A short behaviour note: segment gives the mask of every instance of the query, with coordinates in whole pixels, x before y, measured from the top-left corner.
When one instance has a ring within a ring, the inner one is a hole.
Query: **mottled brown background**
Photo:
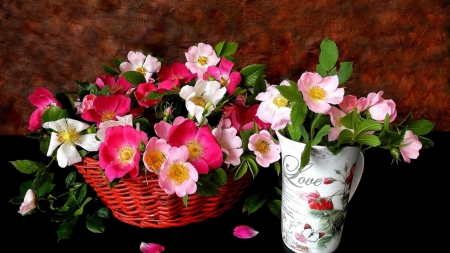
[[[129,50],[141,50],[164,58],[166,64],[185,60],[184,52],[197,41],[214,45],[223,40],[235,41],[241,43],[237,55],[239,68],[252,63],[267,63],[267,79],[273,84],[284,78],[298,79],[305,70],[313,71],[317,63],[320,41],[327,36],[336,42],[340,51],[339,61],[354,61],[354,73],[347,85],[350,92],[362,97],[371,92],[385,91],[384,98],[396,100],[399,118],[403,118],[410,110],[418,118],[426,118],[436,123],[435,131],[450,131],[450,44],[449,40],[450,22],[450,0],[444,0],[316,0],[238,1],[222,0],[218,1],[172,0],[133,1],[114,0],[110,1],[91,0],[69,1],[52,0],[42,1],[7,0],[0,2],[0,105],[0,135],[27,135],[28,119],[34,108],[28,101],[28,97],[39,85],[54,91],[76,90],[76,80],[93,82],[96,76],[102,74],[102,63],[112,64],[113,57],[125,59]]]

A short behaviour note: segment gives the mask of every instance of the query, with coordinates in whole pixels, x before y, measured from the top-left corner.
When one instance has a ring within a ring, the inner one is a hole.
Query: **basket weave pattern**
[[[82,162],[74,165],[85,180],[94,190],[103,202],[112,212],[117,219],[123,222],[136,226],[144,228],[162,228],[182,226],[219,216],[234,205],[242,196],[243,192],[250,182],[252,176],[247,173],[239,180],[234,181],[234,176],[229,173],[226,185],[219,187],[221,194],[210,197],[203,197],[196,194],[189,196],[187,208],[183,205],[182,199],[173,194],[169,195],[160,188],[157,175],[153,173],[142,174],[141,172],[136,178],[124,177],[111,190],[106,180],[101,173],[101,169],[97,160],[89,157],[85,157]]]

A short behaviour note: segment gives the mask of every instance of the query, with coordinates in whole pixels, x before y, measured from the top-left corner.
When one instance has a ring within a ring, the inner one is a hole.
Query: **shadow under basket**
[[[227,182],[224,186],[218,187],[221,193],[215,196],[207,197],[203,197],[196,194],[189,195],[188,202],[188,207],[184,206],[182,199],[174,194],[168,195],[164,190],[160,188],[157,175],[153,173],[140,173],[136,178],[124,177],[111,189],[102,174],[98,161],[89,157],[84,157],[81,163],[74,164],[87,183],[91,186],[103,202],[112,212],[114,217],[123,222],[143,228],[165,228],[182,226],[212,218],[219,216],[232,207],[237,201],[241,199],[245,189],[249,184],[251,180],[251,175],[247,172],[240,180],[234,181],[234,175],[228,174]]]

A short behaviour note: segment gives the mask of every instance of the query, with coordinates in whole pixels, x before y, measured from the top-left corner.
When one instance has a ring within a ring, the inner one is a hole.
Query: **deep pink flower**
[[[247,239],[252,238],[258,234],[259,232],[255,230],[251,227],[246,225],[238,225],[240,226],[236,226],[234,229],[233,235],[236,237],[243,239]]]
[[[104,142],[100,144],[99,153],[99,157],[100,167],[104,170],[109,181],[112,181],[116,178],[121,178],[127,173],[132,177],[137,177],[139,170],[140,153],[139,144],[147,145],[147,136],[145,132],[139,131],[128,125],[124,126],[119,125],[107,128]]]
[[[196,78],[198,76],[194,73],[191,73],[185,65],[181,63],[177,62],[175,62],[171,67],[163,66],[158,74],[158,78],[160,83],[159,86],[167,88],[168,90],[172,90],[173,88],[177,88],[179,89],[181,84],[185,84]]]
[[[148,96],[152,91],[158,92],[158,88],[155,84],[151,83],[143,83],[138,85],[136,90],[135,91],[135,95],[136,99],[139,104],[140,105],[146,107],[154,106],[161,101],[161,98],[154,100],[145,97]]]
[[[220,83],[222,87],[226,87],[229,95],[233,95],[234,91],[238,85],[241,81],[241,74],[236,71],[231,72],[232,68],[235,64],[233,62],[228,60],[224,57],[223,57],[218,67],[214,65],[208,67],[207,71],[202,78],[208,81],[210,76],[214,78]]]
[[[154,243],[147,243],[143,242],[140,244],[140,248],[141,252],[146,253],[160,253],[164,251],[165,249],[162,245]]]
[[[109,96],[97,96],[94,101],[92,109],[85,110],[81,116],[85,120],[92,122],[96,122],[98,126],[102,122],[110,120],[115,120],[117,116],[123,116],[127,114],[130,110],[130,106],[131,102],[130,98],[126,97],[122,95],[111,95]]]
[[[56,106],[62,108],[62,106],[59,102],[53,95],[50,91],[44,88],[39,87],[29,96],[29,100],[31,104],[38,108],[31,114],[29,122],[28,130],[33,131],[40,129],[42,126],[42,116],[45,110],[51,107]]]
[[[96,79],[95,84],[101,89],[102,89],[106,86],[108,86],[109,93],[112,94],[126,94],[132,86],[123,76],[120,76],[116,81],[113,76],[109,75],[102,75]]]
[[[309,207],[312,209],[318,210],[320,211],[325,209],[330,210],[332,210],[334,206],[333,205],[332,201],[325,198],[321,197],[317,190],[316,192],[312,192],[307,195]]]
[[[204,174],[208,173],[210,169],[217,169],[223,164],[223,158],[221,148],[211,131],[208,125],[204,125],[198,129],[193,120],[187,119],[180,124],[172,126],[168,132],[168,142],[171,146],[175,146],[179,147],[183,145],[187,146],[189,150],[189,162],[192,163],[200,174]]]
[[[407,130],[403,139],[400,145],[400,151],[405,162],[410,163],[410,159],[416,159],[419,155],[419,150],[422,148],[422,144],[416,135],[415,136],[411,130]]]
[[[229,118],[233,127],[237,130],[237,134],[240,134],[240,131],[254,128],[253,127],[253,121],[257,122],[258,130],[268,130],[271,124],[263,122],[260,118],[256,116],[257,111],[259,107],[259,103],[249,107],[232,103],[230,103],[230,105],[226,105],[223,107],[224,113],[223,118]]]

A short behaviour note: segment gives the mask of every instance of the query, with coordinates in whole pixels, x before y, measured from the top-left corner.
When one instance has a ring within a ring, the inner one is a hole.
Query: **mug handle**
[[[349,196],[349,201],[350,201],[358,186],[361,179],[364,167],[364,157],[361,151],[358,156],[358,157],[351,185]]]

